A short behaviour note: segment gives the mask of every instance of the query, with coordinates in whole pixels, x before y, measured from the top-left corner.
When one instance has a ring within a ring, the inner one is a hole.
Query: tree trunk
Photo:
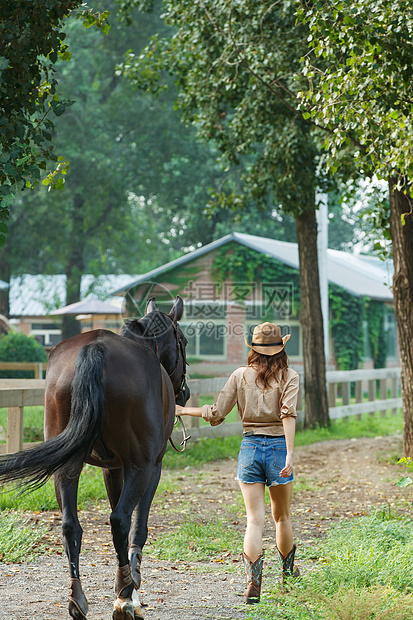
[[[396,180],[392,177],[389,181],[390,205],[390,226],[392,242],[394,267],[393,285],[394,305],[398,334],[401,365],[401,387],[403,403],[403,414],[404,422],[403,443],[404,455],[413,457],[413,305],[413,223],[412,200],[402,192],[395,188]],[[402,223],[402,214],[407,214],[404,220],[405,224]]]
[[[83,213],[82,208],[84,203],[84,199],[80,194],[76,193],[74,197],[74,202],[72,230],[72,244],[70,253],[68,257],[65,269],[66,279],[66,305],[78,302],[81,298],[81,279],[84,272],[84,260],[83,256],[84,246],[83,236],[84,226]],[[64,315],[62,321],[62,338],[66,339],[78,334],[81,332],[81,326],[74,316],[68,315]]]
[[[0,288],[0,314],[8,318],[10,313],[9,300],[9,288]],[[0,272],[1,276],[0,279],[10,285],[10,274],[5,274],[2,269]]]
[[[0,248],[0,279],[10,285],[12,270],[10,262],[10,250],[12,239],[11,233],[12,225],[9,225],[9,233],[4,247]],[[10,288],[0,289],[0,314],[9,319],[10,314],[10,296],[9,298]]]
[[[315,209],[307,209],[296,217],[296,225],[299,256],[299,269],[301,308],[300,320],[302,331],[304,366],[305,414],[305,427],[329,426],[328,404],[326,385],[326,370],[322,310],[321,306],[317,246],[317,226]]]

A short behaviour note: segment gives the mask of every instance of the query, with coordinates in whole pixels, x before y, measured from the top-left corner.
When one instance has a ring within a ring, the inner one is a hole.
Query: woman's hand
[[[288,477],[293,473],[293,455],[289,453],[287,453],[285,465],[283,469],[280,472],[281,477],[287,478]]]
[[[183,415],[187,415],[195,417],[202,417],[202,408],[200,407],[192,407],[188,406],[184,407],[179,405],[175,405],[175,415],[178,416]]]

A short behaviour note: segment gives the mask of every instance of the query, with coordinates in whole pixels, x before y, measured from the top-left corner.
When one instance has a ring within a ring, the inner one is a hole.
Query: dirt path
[[[157,495],[150,519],[150,533],[144,556],[141,595],[147,620],[162,620],[247,619],[248,611],[239,595],[243,589],[242,567],[239,558],[240,549],[234,549],[208,562],[183,561],[177,562],[162,562],[153,555],[157,538],[162,532],[173,531],[186,515],[206,523],[213,516],[222,518],[228,525],[242,533],[246,524],[239,492],[235,480],[236,461],[229,460],[207,465],[200,471],[185,472],[185,476],[166,471],[169,489]],[[401,452],[401,435],[392,437],[324,442],[296,450],[295,463],[296,483],[293,504],[293,523],[296,540],[307,542],[321,537],[334,521],[365,514],[375,507],[396,506],[407,511],[411,500],[409,489],[400,489],[394,484],[406,471],[403,466],[394,464]],[[56,512],[31,515],[32,520],[48,524],[49,530],[45,541],[50,551],[36,562],[20,564],[0,564],[0,598],[9,603],[0,607],[0,620],[68,620],[66,600],[68,578],[65,558],[62,554],[60,539],[61,518]],[[88,620],[108,620],[111,616],[115,562],[111,541],[107,507],[103,505],[80,515],[84,533],[81,562],[83,582],[89,602]],[[268,508],[264,537],[268,556],[263,587],[277,578],[278,572],[274,552],[274,532]]]

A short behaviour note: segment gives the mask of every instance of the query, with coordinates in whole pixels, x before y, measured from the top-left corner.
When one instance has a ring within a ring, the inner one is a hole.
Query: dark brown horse
[[[79,577],[79,560],[82,532],[77,513],[77,496],[79,477],[85,462],[102,467],[107,491],[112,510],[110,517],[113,540],[118,562],[115,584],[116,599],[113,614],[113,620],[132,620],[142,617],[137,592],[140,586],[140,567],[143,547],[147,538],[147,523],[150,506],[160,478],[162,459],[174,425],[175,403],[184,404],[190,396],[185,379],[186,362],[185,353],[186,340],[178,324],[183,312],[183,300],[178,296],[169,314],[161,314],[153,298],[147,303],[145,316],[141,319],[127,321],[118,335],[106,330],[93,330],[62,342],[51,351],[47,370],[45,400],[45,441],[40,447],[0,458],[0,482],[23,480],[26,486],[40,486],[54,473],[56,495],[62,514],[63,543],[69,561],[70,577],[69,614],[77,620],[86,618],[88,607]]]

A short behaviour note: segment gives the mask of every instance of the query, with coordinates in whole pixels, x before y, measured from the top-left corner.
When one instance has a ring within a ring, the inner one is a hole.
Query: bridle
[[[175,390],[175,400],[185,391],[186,383],[186,370],[187,362],[186,358],[185,345],[183,342],[181,337],[178,332],[178,327],[171,320],[171,324],[174,330],[177,350],[175,366],[171,373],[168,372],[169,377],[171,378],[178,368],[180,360],[180,356],[182,356],[183,367],[182,372],[182,380],[176,392]],[[186,431],[181,416],[175,416],[175,424],[179,419],[183,434],[183,439],[179,445],[183,446],[182,451],[175,446],[171,437],[168,438],[174,450],[178,452],[182,452],[185,450],[187,441],[192,437],[190,435],[186,435]],[[152,330],[149,334],[153,337],[155,344],[155,353],[159,360],[159,344],[156,335]]]
[[[182,380],[178,389],[175,393],[175,399],[177,399],[179,395],[185,391],[186,383],[186,367],[188,364],[186,360],[185,344],[183,343],[182,338],[178,333],[177,326],[173,325],[175,332],[176,339],[177,345],[177,349],[176,364],[174,370],[169,375],[171,379],[177,369],[179,364],[181,354],[182,358],[183,366],[182,373]]]

